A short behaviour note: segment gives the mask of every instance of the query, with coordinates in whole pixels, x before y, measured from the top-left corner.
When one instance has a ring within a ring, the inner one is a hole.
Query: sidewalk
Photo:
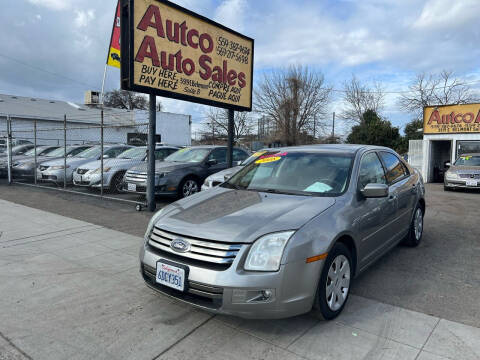
[[[479,360],[480,356],[480,329],[352,295],[343,314],[333,322],[320,322],[308,315],[285,320],[267,321],[246,320],[230,317],[214,316],[155,293],[144,286],[138,271],[138,250],[142,242],[141,238],[85,222],[0,200],[0,359],[267,359],[418,359],[422,360],[459,359]]]

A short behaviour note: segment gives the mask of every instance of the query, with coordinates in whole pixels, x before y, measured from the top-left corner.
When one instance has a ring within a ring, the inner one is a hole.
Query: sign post
[[[228,112],[228,138],[227,159],[227,163],[229,168],[233,166],[233,154],[234,122],[234,110],[229,109]]]
[[[156,96],[150,93],[149,98],[149,121],[148,144],[148,148],[147,152],[148,156],[147,161],[148,161],[147,176],[147,204],[149,211],[153,212],[156,208],[155,193],[155,150],[156,144],[155,140],[156,128]]]

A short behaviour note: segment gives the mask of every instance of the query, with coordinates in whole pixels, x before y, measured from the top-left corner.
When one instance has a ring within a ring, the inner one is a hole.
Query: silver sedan
[[[453,165],[451,165],[445,174],[444,185],[444,189],[447,190],[458,188],[480,189],[480,153],[472,153],[468,154],[464,154],[457,159]]]
[[[354,278],[401,241],[410,246],[417,246],[422,238],[425,209],[424,186],[420,174],[403,161],[392,149],[360,145],[317,145],[270,150],[232,176],[228,181],[208,191],[199,193],[171,204],[159,211],[150,221],[140,253],[140,270],[147,285],[159,292],[215,313],[234,315],[247,318],[282,318],[298,315],[313,310],[320,318],[333,319],[341,312],[347,301]]]

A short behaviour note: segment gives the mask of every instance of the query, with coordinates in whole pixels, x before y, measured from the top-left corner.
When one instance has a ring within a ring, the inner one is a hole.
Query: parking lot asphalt
[[[106,227],[6,201],[0,201],[0,359],[250,359],[410,359],[431,360],[480,358],[480,328],[466,325],[359,296],[353,295],[342,314],[332,322],[321,322],[308,314],[290,319],[269,321],[249,320],[209,314],[156,293],[145,286],[138,271],[138,251],[143,238],[110,229]]]
[[[360,296],[473,326],[480,327],[480,269],[479,265],[480,253],[480,225],[477,217],[480,212],[480,192],[468,192],[462,191],[444,192],[442,184],[426,184],[427,210],[425,220],[424,237],[421,245],[417,248],[398,246],[376,263],[356,280],[352,287],[352,293]],[[137,236],[143,235],[151,214],[145,211],[136,212],[133,204],[114,201],[101,201],[97,198],[19,185],[8,186],[0,182],[0,198],[31,207],[44,210]],[[161,208],[173,200],[158,198],[156,207]]]

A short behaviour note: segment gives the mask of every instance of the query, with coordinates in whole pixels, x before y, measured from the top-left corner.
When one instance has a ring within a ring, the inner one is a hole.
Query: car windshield
[[[63,157],[65,149],[62,147],[60,147],[49,153],[48,154],[49,157]],[[66,151],[67,155],[75,149],[77,148],[72,146],[67,146]]]
[[[265,150],[261,151],[256,152],[242,162],[241,161],[240,166],[244,166],[248,165],[258,158],[259,156],[263,155],[268,152]]]
[[[49,155],[52,152],[58,149],[57,147],[52,147],[54,148],[48,147],[37,147],[37,156]],[[35,148],[33,148],[24,154],[24,155],[29,156],[34,156],[35,154]]]
[[[97,158],[100,156],[101,152],[101,148],[97,146],[95,146],[80,153],[76,155],[76,157],[83,158]]]
[[[455,163],[456,166],[480,166],[480,155],[474,155],[476,156],[470,155],[464,155],[457,159],[457,160]]]
[[[258,159],[246,166],[221,186],[232,188],[277,193],[302,195],[337,196],[345,191],[348,186],[349,176],[353,160],[350,155],[314,152],[283,152],[269,151],[258,157]]]
[[[136,148],[132,148],[125,151],[118,156],[119,159],[143,159],[146,155],[146,148],[144,147],[138,147]]]
[[[171,155],[165,158],[165,161],[174,162],[199,162],[203,161],[210,151],[209,149],[201,148],[185,148],[179,150]]]

